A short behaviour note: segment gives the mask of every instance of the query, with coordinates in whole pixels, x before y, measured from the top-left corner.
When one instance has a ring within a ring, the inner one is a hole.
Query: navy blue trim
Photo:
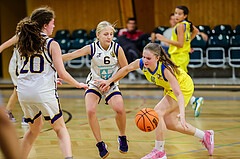
[[[52,124],[58,119],[62,116],[62,111],[60,105],[59,98],[57,97],[58,104],[59,108],[59,113],[54,116],[51,120],[51,124]]]
[[[185,34],[186,28],[186,23],[184,23],[185,28],[184,32]]]
[[[85,93],[85,97],[87,93],[93,93],[97,95],[98,97],[99,95],[99,99],[100,98],[98,103],[101,101],[102,95],[97,91],[93,89],[88,89]]]
[[[39,113],[35,115],[33,119],[29,118],[24,118],[24,120],[26,123],[31,122],[33,124],[35,119],[37,119],[42,113],[40,110]]]
[[[177,36],[177,26],[175,29],[175,33]]]
[[[117,47],[115,53],[118,58],[118,53],[119,45],[117,42]]]
[[[143,66],[144,66],[142,57],[139,62],[140,69],[143,70]]]
[[[104,51],[106,50],[103,50],[103,49],[100,45],[98,40],[97,43],[97,44],[100,49]]]
[[[51,41],[50,39],[47,45],[48,54],[52,61],[52,57],[50,53],[50,52],[49,48],[50,50],[50,43],[55,39],[51,39]]]
[[[164,72],[164,69],[167,67],[162,63],[161,68],[162,76],[165,81],[169,81],[165,78]]]
[[[110,50],[113,45],[113,41],[112,43],[111,41],[110,46],[108,50]]]
[[[90,56],[92,57],[94,54],[94,50],[93,46],[94,48],[93,44],[94,43],[90,44],[91,48],[91,52]]]
[[[157,66],[155,70],[153,71],[155,72],[151,72],[148,67],[147,69],[153,76],[155,74],[158,69],[159,65],[159,62],[157,62]]]
[[[108,102],[112,96],[113,97],[115,95],[121,95],[122,96],[121,92],[114,92],[109,95],[108,96],[105,100],[106,102],[107,105],[108,103]]]

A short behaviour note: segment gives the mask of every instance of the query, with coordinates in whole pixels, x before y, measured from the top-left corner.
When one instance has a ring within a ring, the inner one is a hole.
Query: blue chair
[[[89,34],[89,36],[88,34],[89,39],[93,39],[96,38],[96,29],[92,29]]]
[[[71,36],[71,39],[75,39],[79,38],[86,39],[87,37],[87,31],[84,29],[76,29],[78,30],[74,30]]]
[[[227,49],[229,47],[230,41],[229,37],[228,35],[218,34],[220,35],[216,35],[210,36],[208,43],[209,41],[208,45],[211,47],[224,47],[222,48]]]
[[[240,25],[237,25],[235,29],[233,31],[234,34],[240,34]]]
[[[206,25],[200,25],[196,27],[200,30],[199,31],[204,33],[208,35],[209,37],[211,34],[211,30],[210,26]]]
[[[238,35],[233,35],[230,39],[230,45],[231,47],[234,46],[238,47],[236,46],[240,47],[240,34]]]
[[[76,69],[76,68],[80,68],[84,66],[85,62],[85,57],[83,56],[84,57],[80,57],[70,60],[71,61],[67,61],[67,63],[68,67]],[[78,49],[70,49],[68,52],[70,53],[75,51]]]
[[[225,66],[225,49],[222,47],[208,47],[206,50],[206,65],[213,68],[224,68]]]
[[[59,44],[61,49],[66,50],[64,51],[68,51],[70,47],[71,44],[69,39],[58,39],[56,40]]]
[[[191,47],[200,48],[205,49],[207,44],[207,41],[204,41],[202,37],[203,36],[197,35],[196,36],[191,42]]]
[[[232,77],[235,81],[236,77],[235,72],[235,68],[240,68],[240,46],[238,47],[230,47],[228,51],[229,63],[229,64],[232,68]]]
[[[70,34],[69,30],[60,30],[56,31],[56,33],[54,39],[57,39],[55,40],[60,39],[69,39],[70,38]]]
[[[203,57],[203,49],[201,48],[193,48],[194,50],[195,51],[189,54],[190,58],[190,60],[188,66],[188,67],[193,68],[198,68],[202,67],[204,62]]]
[[[82,38],[78,38],[76,39],[75,39],[70,47],[72,49],[79,49],[83,47],[88,44],[88,40]]]
[[[217,35],[222,34],[227,35],[231,35],[232,33],[232,29],[230,25],[217,25],[217,27],[216,25],[212,31],[212,34]]]

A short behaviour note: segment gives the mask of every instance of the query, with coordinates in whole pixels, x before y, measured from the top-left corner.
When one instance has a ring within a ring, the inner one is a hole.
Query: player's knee
[[[168,130],[170,130],[175,131],[176,129],[176,125],[171,123],[165,123]]]
[[[94,109],[87,109],[87,113],[88,117],[91,117],[96,115],[96,110]]]

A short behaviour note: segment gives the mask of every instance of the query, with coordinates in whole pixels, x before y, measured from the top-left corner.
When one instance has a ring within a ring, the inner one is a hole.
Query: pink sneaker
[[[166,155],[165,150],[161,151],[155,148],[153,148],[152,152],[140,159],[167,159]]]
[[[203,139],[201,140],[200,140],[204,145],[207,149],[209,153],[209,155],[213,155],[214,147],[214,131],[212,130],[203,131],[205,132],[205,135]]]

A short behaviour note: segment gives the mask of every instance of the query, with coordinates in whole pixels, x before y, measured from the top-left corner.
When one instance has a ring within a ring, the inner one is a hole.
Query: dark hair
[[[54,12],[48,7],[42,7],[44,8],[39,8],[33,11],[30,17],[31,18],[26,18],[19,22],[18,26],[17,27],[16,32],[19,37],[17,44],[18,49],[19,47],[20,56],[30,56],[34,54],[35,53],[41,53],[41,52],[44,48],[46,40],[42,34],[41,33],[44,24],[49,24],[49,23],[54,17]]]
[[[132,17],[130,17],[129,19],[128,17],[127,23],[132,20],[133,22],[134,20],[136,24],[136,18]]]
[[[189,14],[189,11],[187,7],[185,6],[177,6],[176,8],[183,10],[184,15],[188,15]],[[193,26],[192,21],[191,23],[188,19],[188,16],[187,16],[185,20],[189,22],[190,24],[190,32],[194,31],[193,30]]]
[[[143,50],[148,50],[152,52],[156,57],[159,57],[159,61],[162,62],[165,67],[176,77],[175,75],[175,71],[179,76],[180,71],[179,73],[178,67],[180,67],[176,65],[169,57],[161,46],[162,45],[159,45],[155,43],[148,43],[144,48]]]
[[[169,16],[169,18],[170,20],[173,15],[174,17],[174,13],[171,13]]]

